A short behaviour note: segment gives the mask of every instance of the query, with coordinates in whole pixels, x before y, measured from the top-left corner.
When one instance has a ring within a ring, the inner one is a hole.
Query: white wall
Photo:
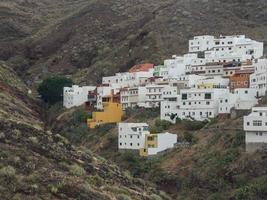
[[[74,85],[71,87],[64,87],[63,90],[63,106],[67,108],[76,107],[74,106],[79,106],[88,101],[88,92],[91,91],[95,90],[96,87],[94,86],[87,86],[79,87],[78,85]]]
[[[148,155],[156,155],[158,153],[170,148],[173,148],[174,146],[177,142],[177,136],[176,134],[172,134],[167,132],[165,133],[161,133],[157,134],[158,140],[158,147],[156,148],[148,148]]]
[[[148,134],[149,134],[148,128],[148,124],[144,123],[119,123],[118,130],[119,130],[118,139],[118,148],[121,149],[132,149],[139,150],[140,148],[144,148],[145,142],[145,135]]]

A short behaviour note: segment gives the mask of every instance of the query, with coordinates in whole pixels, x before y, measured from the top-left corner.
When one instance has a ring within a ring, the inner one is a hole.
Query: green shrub
[[[97,175],[93,175],[95,176],[90,176],[87,180],[88,183],[94,185],[98,187],[103,186],[105,183],[104,179]]]
[[[184,140],[189,143],[192,144],[196,144],[197,143],[197,139],[194,135],[193,133],[189,132],[185,132],[184,135]]]
[[[70,169],[70,172],[72,175],[80,177],[85,175],[86,173],[86,171],[84,170],[85,169],[76,164],[72,165],[71,164],[69,171]]]
[[[50,104],[54,104],[57,102],[62,101],[63,91],[63,87],[67,87],[72,85],[73,84],[72,80],[67,78],[58,76],[53,76],[55,77],[50,77],[42,81],[42,82],[37,89],[39,94],[40,94],[42,99],[46,102]]]
[[[119,194],[118,196],[117,194],[117,200],[131,200],[132,198],[127,195],[123,194]]]
[[[0,169],[0,176],[3,177],[8,178],[12,178],[16,176],[16,170],[11,166],[7,166]]]
[[[151,119],[159,117],[160,113],[160,109],[158,108],[141,108],[135,107],[137,108],[130,108],[126,109],[125,116],[126,119],[134,116],[134,118],[138,121],[142,122],[148,120],[146,119]]]
[[[235,135],[232,142],[232,147],[236,147],[243,146],[245,143],[245,132],[243,131],[238,131]]]
[[[79,109],[73,112],[73,120],[74,124],[86,123],[88,118],[91,118],[92,116],[92,114],[82,109]]]
[[[164,120],[157,120],[155,121],[154,130],[157,134],[158,133],[163,131],[169,129],[172,124],[171,122]]]
[[[209,121],[197,121],[183,120],[182,122],[187,130],[193,131],[202,129],[208,122]]]
[[[36,144],[35,145],[39,143],[39,141],[37,137],[32,137],[34,136],[30,137],[29,136],[29,140],[32,144]]]
[[[153,200],[162,200],[162,199],[159,195],[153,194],[151,196],[150,194],[150,199]]]

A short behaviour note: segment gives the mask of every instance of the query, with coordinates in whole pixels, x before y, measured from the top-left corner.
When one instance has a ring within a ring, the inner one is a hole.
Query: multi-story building
[[[105,101],[103,104],[103,111],[97,111],[92,113],[92,118],[88,119],[87,118],[87,123],[88,127],[93,129],[94,128],[99,125],[112,123],[116,123],[121,122],[122,117],[123,113],[122,106],[121,104],[116,102],[113,98],[110,98],[109,101]]]
[[[230,90],[232,91],[236,89],[237,88],[249,88],[250,80],[250,76],[253,72],[253,70],[238,70],[240,71],[235,71],[235,74],[229,78],[230,82]]]
[[[181,93],[180,100],[177,101],[180,103],[177,115],[180,119],[192,119],[200,121],[207,120],[215,117],[218,115],[219,99],[219,98],[223,96],[227,93],[228,89],[222,88],[200,89],[196,89],[192,88],[194,89],[181,90]]]
[[[246,140],[245,138],[246,144],[246,151],[249,152],[253,152],[264,147],[267,147],[267,107],[254,107],[249,115],[244,117],[244,123],[243,121],[244,130],[246,133]]]
[[[141,156],[148,156],[155,155],[158,153],[173,147],[177,142],[177,134],[165,133],[150,134],[148,124],[144,123],[119,123],[119,128],[118,126],[119,131],[118,138],[118,148],[122,150],[122,149],[131,150],[139,150],[140,157]]]
[[[115,76],[111,76],[105,77],[102,78],[102,84],[108,84],[112,86],[114,88],[118,89],[126,87],[130,87],[142,85],[146,84],[148,79],[152,77],[153,77],[154,69],[154,65],[152,64],[140,64],[132,67],[129,71],[129,72],[120,73],[116,73]]]
[[[173,123],[175,123],[179,111],[180,105],[180,103],[178,102],[180,99],[180,95],[177,95],[175,99],[166,99],[161,102],[160,111],[160,119],[163,120],[169,121]]]
[[[251,88],[255,88],[257,91],[257,96],[259,96],[260,97],[265,95],[266,94],[267,86],[267,59],[259,59],[254,62],[255,71],[254,73],[250,75],[250,86]]]
[[[64,87],[63,90],[63,106],[67,108],[69,108],[82,105],[83,104],[88,101],[88,94],[90,91],[94,91],[96,87],[94,86],[87,86],[79,87],[78,85],[74,85],[71,87]]]
[[[243,61],[249,59],[254,59],[259,58],[263,56],[263,43],[255,41],[245,37],[245,35],[221,36],[217,38],[213,36],[205,35],[203,36],[194,36],[193,40],[189,40],[189,52],[204,52],[205,56],[206,62],[228,62],[234,60],[238,61]]]
[[[121,97],[121,103],[124,110],[127,108],[133,108],[137,106],[142,107],[146,106],[145,105],[146,91],[146,87],[144,86],[141,86],[137,87],[130,87],[121,89],[120,93]]]
[[[161,133],[145,135],[145,143],[144,147],[140,149],[140,156],[148,156],[155,155],[168,149],[170,149],[174,147],[177,142],[177,135],[166,132],[167,133]]]
[[[103,84],[100,86],[98,86],[95,95],[96,93],[96,103],[95,108],[99,109],[99,110],[103,109],[103,102],[105,102],[105,99],[115,95],[116,94],[118,95],[120,90],[108,84]],[[93,99],[93,96],[90,97]]]
[[[118,148],[121,149],[125,149],[138,150],[144,147],[145,145],[145,136],[150,134],[149,129],[149,127],[147,123],[119,123],[118,130],[119,131],[118,138]]]
[[[211,77],[207,78],[198,80],[195,82],[194,88],[202,89],[217,88],[228,88],[229,84],[229,79],[225,78],[223,78],[215,76],[214,78],[209,78]]]
[[[229,114],[231,113],[233,109],[238,110],[249,110],[258,103],[258,101],[256,97],[256,90],[251,88],[238,88],[233,91],[233,93],[232,93],[229,91],[223,96],[218,99],[220,99],[219,104],[219,114]]]

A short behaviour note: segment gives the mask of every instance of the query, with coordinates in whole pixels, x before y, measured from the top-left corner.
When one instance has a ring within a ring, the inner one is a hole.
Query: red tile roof
[[[151,70],[154,66],[154,64],[148,63],[144,64],[139,64],[132,67],[129,71],[130,73],[144,71],[149,71],[150,68]]]

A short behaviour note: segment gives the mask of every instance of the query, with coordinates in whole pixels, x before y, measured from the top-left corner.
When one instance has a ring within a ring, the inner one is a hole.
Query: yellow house
[[[98,125],[112,123],[116,123],[121,122],[122,117],[123,113],[122,106],[120,103],[116,103],[116,102],[111,101],[109,102],[104,102],[103,105],[104,110],[102,111],[93,112],[92,115],[92,119],[88,119],[87,122],[88,127],[90,128],[94,128]]]
[[[149,134],[145,135],[145,141],[144,148],[141,148],[139,151],[139,155],[141,156],[145,156],[145,157],[149,155],[148,148],[157,148],[158,146],[158,135],[156,134]]]

